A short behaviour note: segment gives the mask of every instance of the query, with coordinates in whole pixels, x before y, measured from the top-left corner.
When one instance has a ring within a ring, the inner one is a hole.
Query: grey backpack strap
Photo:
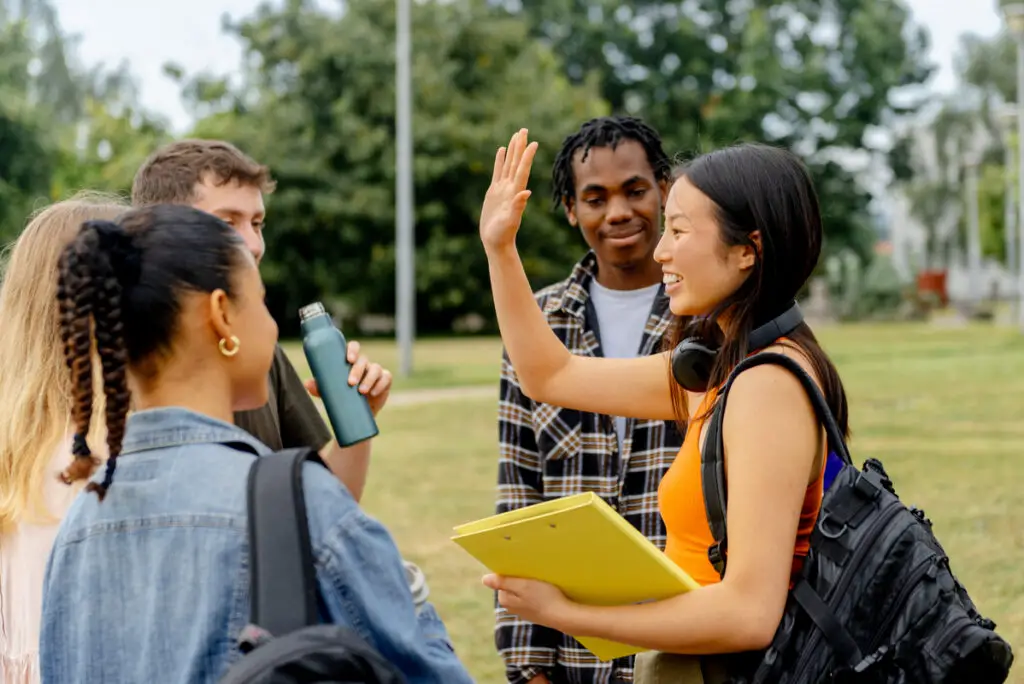
[[[317,588],[302,485],[302,467],[307,460],[320,461],[315,451],[309,448],[295,448],[260,457],[254,461],[248,480],[248,529],[250,552],[251,623],[277,637],[317,623]]]

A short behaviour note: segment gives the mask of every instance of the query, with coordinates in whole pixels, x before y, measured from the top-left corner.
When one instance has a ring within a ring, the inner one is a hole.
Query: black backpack
[[[716,543],[709,550],[709,560],[724,577],[726,553],[726,486],[723,455],[722,424],[729,389],[740,372],[765,363],[783,366],[801,380],[827,433],[829,447],[844,464],[824,496],[807,558],[789,596],[780,625],[767,651],[730,656],[730,681],[736,684],[815,684],[819,682],[868,682],[880,684],[999,684],[1005,681],[1014,658],[1010,646],[994,632],[995,623],[981,616],[950,568],[949,560],[923,511],[903,505],[880,461],[869,459],[861,471],[854,466],[837,424],[817,386],[796,362],[782,354],[762,353],[747,358],[730,373],[709,421],[702,461],[703,490],[708,521]]]
[[[344,684],[405,684],[404,676],[352,630],[334,625],[317,624],[317,588],[302,487],[302,466],[308,460],[323,464],[312,449],[287,449],[255,460],[248,478],[248,528],[250,551],[251,624],[239,636],[239,648],[245,655],[231,667],[221,680],[221,684],[297,684],[309,682]],[[231,442],[232,447],[255,453],[248,444]]]

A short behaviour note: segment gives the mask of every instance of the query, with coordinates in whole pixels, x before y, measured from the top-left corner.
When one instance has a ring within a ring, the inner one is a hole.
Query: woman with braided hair
[[[59,523],[80,486],[66,487],[59,480],[68,478],[68,455],[71,449],[72,382],[66,367],[57,297],[58,263],[61,252],[75,237],[83,220],[115,218],[128,208],[116,197],[97,193],[83,193],[44,208],[34,216],[5,255],[4,279],[0,291],[0,319],[4,333],[0,337],[0,682],[7,684],[36,684],[39,680],[38,644],[43,572]],[[103,426],[97,422],[89,439],[98,444],[97,461],[104,461]],[[102,395],[88,409],[103,411]]]
[[[159,682],[168,684],[216,681],[241,654],[235,645],[249,618],[249,547],[247,533],[247,477],[255,457],[271,450],[233,423],[233,414],[265,404],[278,329],[264,302],[264,290],[255,260],[233,228],[214,216],[187,206],[157,205],[129,211],[116,222],[88,221],[61,259],[59,290],[63,339],[74,388],[75,465],[69,478],[90,478],[87,490],[70,508],[56,539],[46,572],[40,645],[43,680],[50,682]],[[416,611],[396,545],[384,527],[364,514],[347,489],[323,466],[308,461],[303,472],[303,487],[322,621],[354,629],[413,682],[471,682],[452,649],[443,623],[429,603]],[[86,438],[94,417],[93,343],[101,364],[109,458],[100,470]],[[133,413],[128,416],[130,386]]]

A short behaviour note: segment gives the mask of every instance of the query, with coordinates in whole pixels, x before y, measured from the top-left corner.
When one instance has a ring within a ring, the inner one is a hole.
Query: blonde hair
[[[44,478],[57,476],[49,471],[55,451],[68,437],[73,400],[72,383],[61,338],[59,305],[57,295],[58,265],[61,252],[76,237],[83,222],[91,220],[113,220],[128,208],[120,196],[88,192],[51,205],[36,213],[15,242],[5,250],[0,288],[0,320],[3,330],[0,340],[0,533],[8,532],[20,522],[52,522],[56,517],[46,509],[43,492]],[[102,413],[103,393],[95,393],[97,411]]]

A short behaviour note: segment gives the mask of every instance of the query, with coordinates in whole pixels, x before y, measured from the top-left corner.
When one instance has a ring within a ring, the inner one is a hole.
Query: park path
[[[405,406],[454,400],[484,398],[490,397],[497,401],[497,387],[489,385],[480,385],[476,386],[463,386],[443,388],[431,388],[400,390],[393,392],[386,405],[391,407],[400,406]]]

